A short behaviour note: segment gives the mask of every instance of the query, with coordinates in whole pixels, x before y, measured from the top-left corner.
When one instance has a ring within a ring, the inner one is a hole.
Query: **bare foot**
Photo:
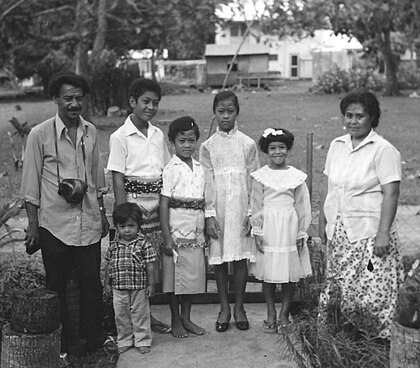
[[[140,346],[136,348],[138,349],[138,350],[141,354],[145,354],[150,353],[151,349],[151,347],[149,346]]]
[[[163,322],[158,320],[151,315],[151,327],[152,331],[161,333],[165,334],[171,332],[171,326],[170,326]]]
[[[196,335],[204,335],[205,333],[205,329],[202,328],[191,321],[192,320],[183,319],[182,322],[185,329],[190,332]]]
[[[175,319],[174,319],[171,324],[171,332],[174,337],[179,338],[183,338],[188,337],[188,333],[184,327],[181,319],[179,318]]]

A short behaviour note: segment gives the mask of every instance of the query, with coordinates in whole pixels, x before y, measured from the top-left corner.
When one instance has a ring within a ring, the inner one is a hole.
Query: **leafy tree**
[[[390,95],[399,94],[397,75],[400,54],[405,51],[409,41],[414,45],[420,45],[419,31],[420,27],[420,6],[418,0],[359,0],[355,1],[333,0],[274,0],[269,7],[270,15],[265,21],[265,27],[276,31],[280,36],[288,34],[300,36],[310,34],[316,29],[325,27],[333,29],[336,34],[345,34],[358,39],[369,53],[374,53],[384,60],[387,84],[386,93]]]

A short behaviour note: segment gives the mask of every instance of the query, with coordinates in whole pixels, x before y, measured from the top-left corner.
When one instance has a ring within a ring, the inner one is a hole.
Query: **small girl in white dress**
[[[305,181],[307,175],[301,171],[285,163],[289,150],[293,147],[294,138],[293,134],[284,129],[267,128],[258,142],[262,151],[268,155],[270,163],[251,174],[253,178],[251,200],[251,207],[252,215],[251,219],[252,231],[258,252],[254,272],[256,278],[263,281],[263,290],[267,305],[267,318],[264,322],[264,331],[273,332],[289,323],[289,314],[292,297],[292,283],[312,273],[308,249],[306,243],[307,236],[306,231],[311,221],[311,208],[309,194]],[[282,288],[282,305],[278,320],[276,320],[275,298],[276,284],[280,283]]]

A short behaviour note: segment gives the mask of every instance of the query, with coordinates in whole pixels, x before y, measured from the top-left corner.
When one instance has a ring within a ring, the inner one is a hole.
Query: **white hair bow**
[[[272,128],[268,128],[265,130],[264,131],[262,136],[265,138],[267,138],[270,134],[275,136],[280,135],[284,135],[283,129],[282,131],[281,129],[277,130]]]

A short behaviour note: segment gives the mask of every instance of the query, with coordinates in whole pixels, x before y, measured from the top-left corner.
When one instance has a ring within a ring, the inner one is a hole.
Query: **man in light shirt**
[[[46,287],[58,293],[62,328],[61,341],[62,358],[68,352],[70,324],[65,290],[70,276],[74,275],[80,289],[80,337],[86,341],[87,350],[94,350],[104,342],[104,336],[101,328],[102,318],[102,286],[100,278],[101,248],[101,238],[107,234],[109,226],[103,205],[104,175],[99,161],[99,145],[96,127],[81,117],[83,106],[86,96],[90,91],[87,81],[82,77],[72,73],[54,74],[49,85],[49,92],[57,106],[56,115],[33,128],[29,135],[25,154],[21,187],[21,195],[25,202],[28,219],[28,226],[25,243],[29,253],[41,249],[46,276]]]

